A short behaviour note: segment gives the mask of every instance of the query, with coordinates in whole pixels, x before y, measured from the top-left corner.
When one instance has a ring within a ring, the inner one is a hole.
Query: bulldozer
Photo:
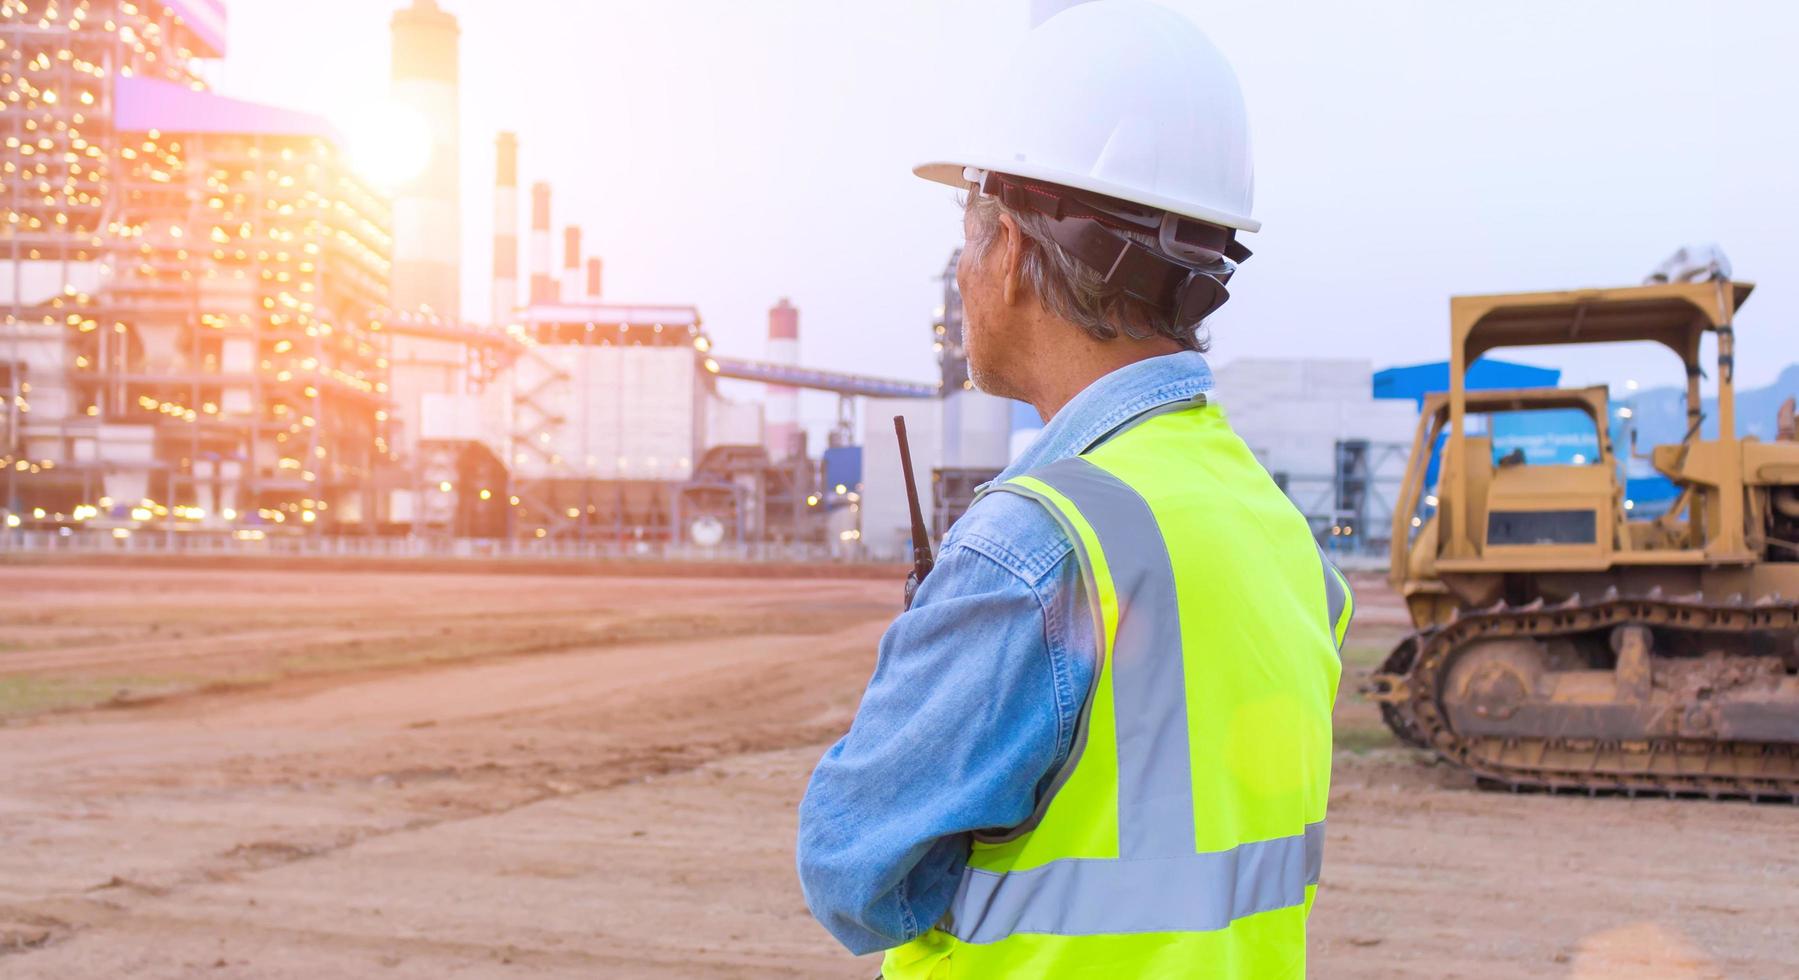
[[[1455,297],[1451,301],[1450,385],[1425,400],[1394,514],[1389,573],[1414,625],[1364,687],[1396,735],[1473,774],[1484,785],[1509,789],[1799,800],[1799,441],[1794,441],[1791,403],[1783,407],[1774,441],[1739,437],[1734,392],[1734,316],[1754,287],[1721,274],[1709,279],[1587,290]],[[1468,390],[1466,374],[1477,358],[1503,348],[1645,342],[1663,345],[1685,365],[1686,435],[1678,444],[1628,451],[1670,481],[1678,495],[1659,515],[1638,514],[1609,431],[1614,411],[1607,388]],[[1594,424],[1583,454],[1495,450],[1495,422],[1539,412],[1581,413]],[[1715,339],[1716,438],[1704,438],[1701,346],[1708,333]]]

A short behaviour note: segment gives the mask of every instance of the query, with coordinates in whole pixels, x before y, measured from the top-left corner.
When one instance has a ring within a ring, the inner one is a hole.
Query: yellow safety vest
[[[1308,524],[1228,425],[1218,405],[1202,403],[1148,417],[1091,450],[990,488],[1031,497],[1047,507],[1075,543],[1100,642],[1098,665],[1069,757],[1031,819],[1001,835],[978,835],[950,910],[935,928],[886,954],[884,974],[896,978],[1299,978],[1306,973],[1305,927],[1321,867],[1332,752],[1331,717],[1352,603],[1346,581],[1319,551]]]

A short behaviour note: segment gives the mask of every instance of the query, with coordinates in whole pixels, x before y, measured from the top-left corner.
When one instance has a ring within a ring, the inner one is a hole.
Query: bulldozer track
[[[1434,750],[1446,761],[1467,770],[1488,783],[1511,789],[1799,801],[1799,745],[1690,738],[1612,740],[1516,736],[1461,736],[1450,727],[1439,697],[1447,671],[1457,652],[1476,640],[1500,637],[1556,637],[1598,631],[1625,624],[1641,624],[1659,630],[1742,635],[1766,631],[1787,636],[1799,634],[1799,603],[1777,597],[1748,602],[1739,597],[1723,602],[1707,602],[1697,596],[1665,597],[1654,591],[1642,596],[1622,596],[1612,592],[1591,604],[1576,596],[1561,604],[1497,605],[1461,614],[1448,625],[1409,636],[1389,657],[1382,669],[1404,679],[1404,697],[1381,705],[1389,725],[1402,740]]]
[[[1415,748],[1431,748],[1429,740],[1415,723],[1407,705],[1385,700],[1378,705],[1384,724],[1404,743]],[[1419,647],[1430,638],[1431,632],[1409,634],[1390,652],[1381,665],[1378,672],[1385,675],[1404,676],[1409,674],[1416,659]]]

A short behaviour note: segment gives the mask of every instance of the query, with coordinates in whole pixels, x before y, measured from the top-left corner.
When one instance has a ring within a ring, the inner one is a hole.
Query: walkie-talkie
[[[904,416],[895,416],[894,420],[909,506],[914,562],[905,584],[904,606],[909,610],[918,588],[933,567],[934,561],[929,535],[924,520],[914,476]]]

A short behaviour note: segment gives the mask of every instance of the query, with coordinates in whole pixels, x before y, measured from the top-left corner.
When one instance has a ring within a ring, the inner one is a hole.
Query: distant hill
[[[1685,437],[1687,426],[1685,414],[1685,390],[1673,386],[1638,391],[1633,399],[1618,398],[1624,392],[1614,391],[1615,404],[1631,402],[1638,435],[1638,447],[1644,452],[1652,445],[1678,443]],[[1736,417],[1739,436],[1754,436],[1765,441],[1774,439],[1778,407],[1786,398],[1799,396],[1799,363],[1785,368],[1772,385],[1762,388],[1736,391]],[[1704,401],[1703,435],[1715,439],[1718,431],[1716,399],[1709,398]]]

